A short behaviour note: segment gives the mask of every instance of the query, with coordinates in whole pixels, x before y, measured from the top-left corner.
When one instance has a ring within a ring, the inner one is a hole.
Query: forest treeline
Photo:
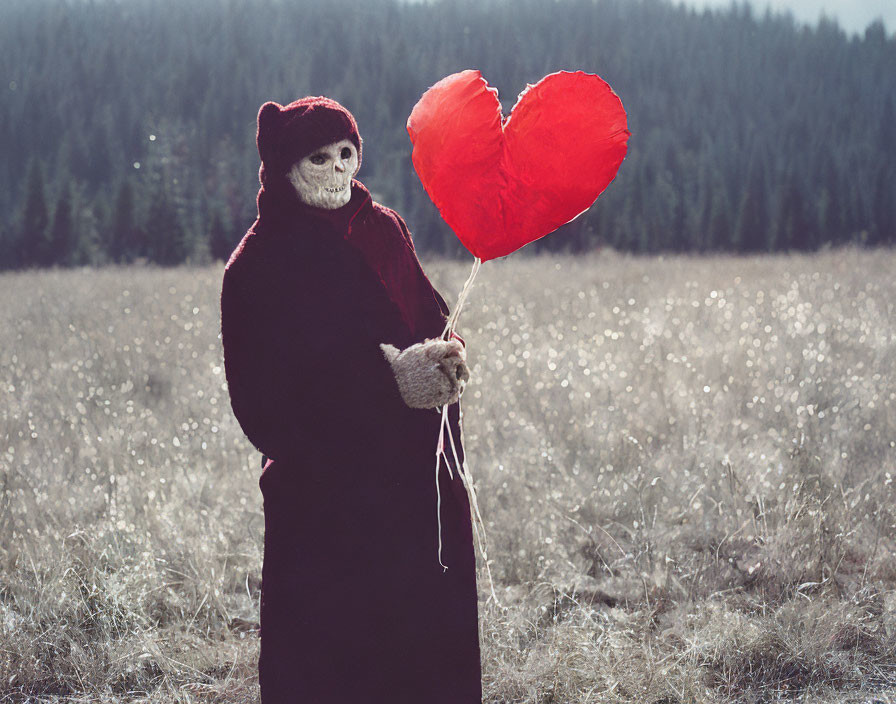
[[[659,0],[455,0],[406,4],[392,0],[279,1],[275,0],[70,0],[3,0],[0,17],[0,269],[145,260],[164,265],[226,257],[254,219],[258,158],[254,143],[256,110],[267,99],[285,103],[306,94],[325,94],[343,103],[356,114],[365,143],[361,177],[379,201],[397,209],[408,221],[420,250],[450,254],[462,251],[413,173],[405,121],[421,92],[445,75],[475,67],[499,90],[506,115],[525,86],[558,69],[599,73],[619,94],[629,114],[629,153],[615,181],[584,216],[526,249],[580,251],[606,245],[629,251],[779,251],[848,243],[893,244],[896,227],[896,40],[879,21],[850,37],[831,19],[806,27],[787,15],[759,14],[748,5],[732,4],[727,10],[697,11]]]

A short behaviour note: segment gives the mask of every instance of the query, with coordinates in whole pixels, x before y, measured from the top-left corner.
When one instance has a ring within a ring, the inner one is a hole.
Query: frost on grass
[[[896,320],[893,252],[842,251],[811,256],[741,259],[591,257],[538,259],[520,256],[484,265],[459,321],[473,377],[464,397],[466,447],[489,540],[491,570],[503,609],[486,602],[488,583],[481,580],[484,682],[487,702],[723,702],[892,700],[896,674],[896,582],[893,478],[896,474]],[[263,526],[257,460],[230,413],[218,336],[219,269],[14,273],[0,276],[1,388],[0,423],[0,700],[256,702],[257,615]],[[428,270],[447,298],[454,298],[469,270],[469,263],[435,263]]]

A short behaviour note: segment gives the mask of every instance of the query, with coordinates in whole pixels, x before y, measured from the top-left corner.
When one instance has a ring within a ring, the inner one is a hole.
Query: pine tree
[[[766,223],[761,198],[758,192],[748,187],[743,193],[741,200],[732,240],[732,246],[737,251],[745,252],[758,250],[760,242],[764,240]]]
[[[875,183],[872,204],[872,220],[869,244],[877,245],[890,245],[896,242],[896,199],[896,169],[888,164],[882,164],[879,168]]]
[[[51,249],[48,230],[49,218],[46,201],[44,176],[41,162],[35,159],[30,164],[27,179],[27,193],[21,223],[19,239],[19,261],[25,267],[46,265],[49,261],[51,256]]]
[[[15,269],[18,265],[18,260],[12,228],[0,224],[0,271]]]
[[[836,169],[828,159],[824,168],[824,179],[819,200],[819,211],[818,215],[820,244],[828,244],[835,245],[843,243],[847,239],[848,235],[844,210],[844,200],[840,192]]]
[[[166,266],[173,266],[184,262],[189,254],[187,238],[171,198],[163,185],[157,188],[150,206],[147,221],[145,228],[150,235],[151,248],[150,257],[153,262]]]
[[[105,224],[108,219],[107,208],[103,198],[96,198],[91,205],[76,208],[78,237],[72,253],[72,264],[78,266],[95,266],[105,263],[107,259],[103,244],[104,238],[101,233],[106,231]]]
[[[761,251],[767,248],[767,230],[769,223],[767,211],[764,171],[759,158],[754,156],[745,188],[742,195],[738,212],[737,221],[734,231],[732,245],[736,251],[747,252]]]
[[[878,143],[882,153],[886,155],[891,159],[896,155],[896,108],[894,108],[894,100],[891,96],[885,103],[880,123],[878,139]]]
[[[721,184],[718,184],[712,196],[703,249],[713,251],[724,250],[732,239],[732,233],[730,204],[727,196]]]
[[[108,235],[107,254],[112,261],[120,263],[133,261],[138,254],[138,246],[135,222],[133,190],[129,180],[124,180],[119,189],[116,199]]]
[[[802,250],[815,249],[816,241],[814,230],[807,215],[804,197],[793,175],[791,175],[781,193],[775,222],[773,227],[769,229],[771,236],[769,251],[786,249]]]
[[[229,238],[220,213],[216,211],[213,216],[209,229],[209,248],[212,258],[217,261],[227,261],[230,257],[234,248],[234,244]]]
[[[50,239],[53,256],[53,264],[64,266],[70,266],[73,262],[74,247],[76,240],[72,212],[71,194],[69,186],[65,186],[57,202],[50,231]]]

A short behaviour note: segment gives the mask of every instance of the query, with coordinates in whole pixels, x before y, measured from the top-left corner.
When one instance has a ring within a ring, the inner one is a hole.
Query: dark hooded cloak
[[[226,266],[221,299],[224,358],[233,411],[250,441],[269,458],[260,480],[264,503],[265,526],[259,671],[263,702],[317,704],[478,704],[481,700],[475,564],[469,504],[457,470],[452,481],[444,465],[439,474],[443,571],[437,557],[435,454],[440,418],[438,411],[407,408],[379,344],[386,342],[401,348],[441,334],[448,308],[422,271],[407,226],[395,212],[376,203],[361,182],[353,181],[350,202],[336,211],[304,206],[279,170],[266,173],[263,164],[257,218]],[[454,437],[461,455],[456,403],[449,410]]]

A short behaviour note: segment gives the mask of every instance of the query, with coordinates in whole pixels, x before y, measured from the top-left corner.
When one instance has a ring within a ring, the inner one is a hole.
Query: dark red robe
[[[447,308],[422,271],[406,225],[396,213],[376,203],[362,184],[353,181],[351,202],[335,211],[305,207],[285,182],[266,184],[258,194],[259,217],[228,262],[222,288],[222,329],[226,372],[234,413],[251,442],[270,458],[259,481],[264,499],[265,533],[261,612],[260,682],[263,702],[314,704],[480,704],[481,693],[474,550],[468,500],[458,474],[452,481],[443,465],[440,474],[442,559],[448,571],[439,566],[436,511],[435,454],[440,418],[435,410],[411,409],[404,404],[379,344],[385,342],[402,348],[442,333]],[[456,403],[450,410],[455,441],[459,443]]]

